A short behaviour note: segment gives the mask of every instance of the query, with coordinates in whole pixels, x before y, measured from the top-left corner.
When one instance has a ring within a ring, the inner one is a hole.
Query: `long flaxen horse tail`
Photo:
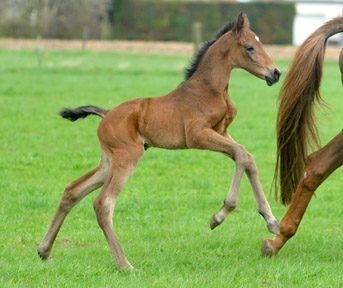
[[[319,91],[322,77],[323,66],[326,44],[329,37],[335,34],[343,31],[343,17],[338,17],[326,23],[309,36],[305,41],[298,49],[279,94],[279,109],[277,119],[277,160],[274,177],[275,189],[276,197],[278,197],[278,184],[280,184],[280,196],[282,204],[289,204],[292,198],[297,186],[304,168],[306,158],[311,150],[320,146],[320,141],[316,124],[316,118],[314,109],[315,103],[325,107],[325,103],[322,99]],[[339,63],[342,72],[343,63]]]

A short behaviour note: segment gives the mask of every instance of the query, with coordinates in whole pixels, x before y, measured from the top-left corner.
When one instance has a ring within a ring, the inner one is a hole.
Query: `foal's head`
[[[230,49],[230,54],[234,68],[242,68],[262,79],[266,80],[268,86],[270,86],[277,82],[278,82],[281,72],[265,51],[257,35],[249,29],[249,21],[245,14],[241,13],[240,14],[234,26],[231,31],[233,39],[234,40]]]

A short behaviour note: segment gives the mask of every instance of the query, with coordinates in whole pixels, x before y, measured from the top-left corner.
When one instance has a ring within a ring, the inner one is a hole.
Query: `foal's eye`
[[[244,47],[247,52],[249,53],[253,53],[255,50],[253,46],[250,46],[248,45]]]

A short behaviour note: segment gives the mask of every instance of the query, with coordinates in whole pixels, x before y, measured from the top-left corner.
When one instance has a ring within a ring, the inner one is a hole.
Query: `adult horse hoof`
[[[276,235],[279,235],[280,233],[280,226],[278,222],[276,221],[272,223],[268,223],[267,228],[268,226],[268,230],[272,233]]]
[[[271,242],[269,241],[273,241],[272,239],[268,238],[267,238],[262,241],[261,248],[262,256],[267,257],[272,257],[276,255],[276,252],[275,252]]]

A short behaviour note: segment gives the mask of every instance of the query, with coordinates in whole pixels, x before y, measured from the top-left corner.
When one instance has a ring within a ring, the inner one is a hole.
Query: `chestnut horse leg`
[[[139,161],[144,153],[143,145],[134,148],[116,149],[111,149],[108,154],[111,162],[111,165],[109,173],[105,183],[100,193],[94,203],[94,209],[96,213],[98,223],[102,230],[105,236],[114,257],[119,270],[126,268],[132,271],[133,267],[128,261],[120,245],[117,237],[114,231],[112,218],[116,200],[126,182],[133,173]]]
[[[325,146],[318,151],[310,155],[307,159],[305,169],[289,208],[282,220],[280,224],[280,230],[281,234],[276,236],[274,239],[267,238],[263,240],[261,248],[263,256],[271,256],[276,255],[283,246],[296,232],[313,194],[320,184],[332,173],[339,167],[343,165],[343,129],[338,135]]]
[[[230,212],[236,208],[238,201],[238,196],[241,179],[244,172],[246,172],[251,183],[258,206],[259,211],[264,217],[267,223],[267,227],[271,233],[279,234],[279,225],[272,213],[269,205],[266,199],[261,186],[258,175],[258,169],[252,155],[247,152],[243,146],[238,144],[227,134],[223,136],[211,129],[205,129],[196,137],[190,139],[195,139],[195,143],[189,143],[190,145],[194,144],[196,148],[202,149],[206,149],[223,153],[231,158],[235,161],[236,165],[233,180],[228,194],[220,211],[212,216],[210,223],[211,229],[213,229],[222,223]]]
[[[62,224],[65,218],[72,208],[79,202],[87,195],[91,192],[98,188],[102,186],[107,176],[109,166],[109,162],[106,155],[103,153],[100,163],[97,167],[77,180],[71,182],[67,185],[65,189],[54,217],[38,249],[38,253],[42,259],[47,260],[51,258],[51,250],[54,242]]]

